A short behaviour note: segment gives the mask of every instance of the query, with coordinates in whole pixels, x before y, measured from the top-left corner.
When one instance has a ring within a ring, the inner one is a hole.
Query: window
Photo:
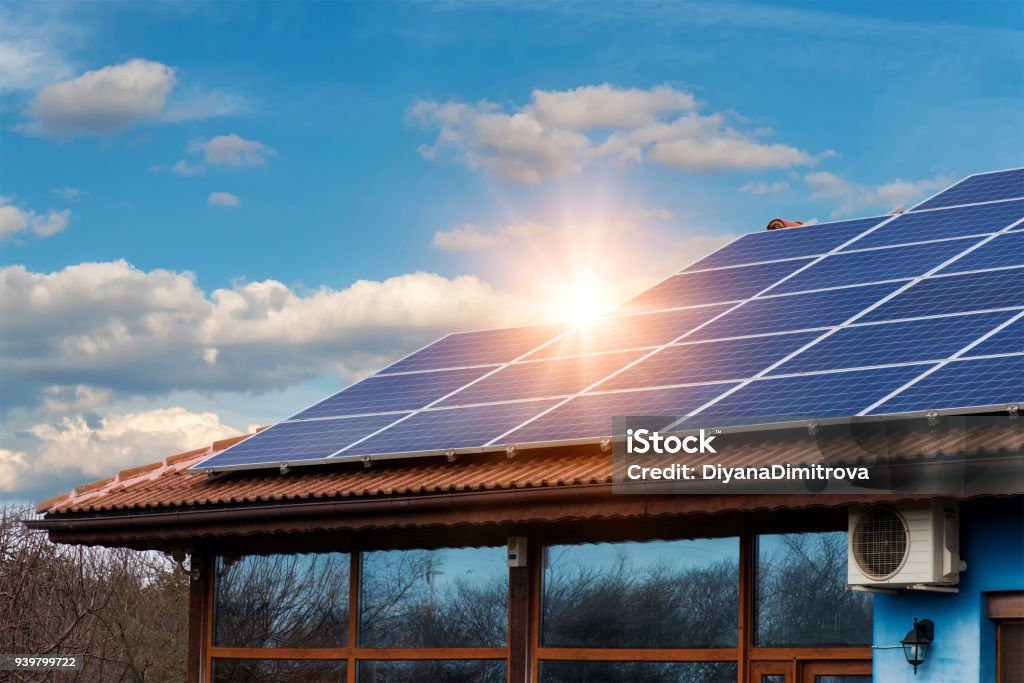
[[[508,579],[504,548],[462,548],[437,550],[411,550],[367,552],[362,555],[360,602],[360,646],[374,648],[504,647],[507,641]]]
[[[755,647],[826,647],[870,645],[872,641],[872,603],[870,594],[847,591],[847,534],[842,532],[758,535],[755,574],[755,620],[754,643]]]
[[[559,546],[547,547],[544,557],[542,645],[548,647],[616,648],[693,648],[736,647],[737,641],[739,543],[737,538]]]
[[[213,683],[343,683],[346,679],[346,662],[329,660],[243,659],[215,659],[213,663]]]
[[[998,675],[1000,683],[1017,683],[1024,682],[1024,621],[1011,622],[1007,621],[998,624],[997,634],[998,666]]]
[[[215,614],[214,645],[224,647],[257,648],[320,648],[343,647],[347,644],[349,582],[349,556],[341,553],[249,556],[238,559],[218,558],[215,569]]]
[[[506,683],[506,662],[502,660],[462,660],[426,661],[391,660],[389,661],[360,661],[358,667],[358,683],[421,683],[425,681],[434,681],[448,683]]]
[[[737,679],[737,664],[733,662],[594,662],[548,661],[541,664],[540,683],[604,683],[612,681],[627,681],[639,683],[734,683]]]

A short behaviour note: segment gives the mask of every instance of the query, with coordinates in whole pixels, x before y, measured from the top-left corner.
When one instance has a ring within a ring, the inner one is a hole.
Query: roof
[[[213,443],[207,447],[167,457],[158,462],[121,471],[116,476],[80,486],[70,492],[42,501],[36,510],[52,518],[85,514],[115,514],[129,511],[156,512],[185,508],[194,509],[259,503],[308,502],[357,498],[372,499],[531,489],[564,489],[612,482],[611,454],[595,446],[524,450],[513,458],[491,453],[460,457],[451,463],[443,457],[375,462],[369,469],[358,463],[296,468],[284,474],[276,470],[226,472],[212,476],[188,471],[191,466],[247,437],[242,436]],[[823,462],[824,451],[832,462],[876,462],[880,460],[955,457],[973,458],[985,455],[1024,454],[1024,420],[1004,420],[963,429],[927,425],[923,419],[898,432],[881,430],[870,435],[811,436],[806,429],[772,430],[757,433],[728,452],[728,465],[740,467]]]

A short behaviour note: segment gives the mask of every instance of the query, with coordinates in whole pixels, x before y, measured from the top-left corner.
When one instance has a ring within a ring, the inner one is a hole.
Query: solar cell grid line
[[[401,423],[394,424],[392,428],[352,445],[348,450],[333,457],[332,461],[388,454],[443,452],[456,449],[478,448],[495,436],[543,409],[557,402],[557,398],[449,408],[436,408],[417,412]]]
[[[459,369],[391,375],[372,375],[348,387],[328,398],[292,416],[289,420],[298,420],[360,414],[415,410],[422,407],[478,378],[488,371],[487,367]]]
[[[824,332],[821,336],[764,369],[755,379],[769,374],[783,364],[836,333],[841,329],[861,320],[866,323],[870,314],[919,283],[926,278],[983,246],[997,235],[991,235],[986,238],[974,243],[969,247],[946,261],[937,265],[923,275],[913,279],[887,294],[851,317],[840,325]],[[696,410],[694,414],[699,414],[721,401],[728,398],[731,394],[741,390],[752,380],[748,380],[741,383],[734,388],[726,391],[716,398]],[[884,223],[871,230],[877,230],[885,227],[888,223]],[[835,251],[841,251],[844,247],[840,247]],[[869,231],[863,235],[868,235],[873,231]]]
[[[828,287],[865,283],[918,276],[970,245],[971,238],[959,238],[951,240],[906,246],[897,246],[861,251],[850,251],[832,255],[828,257],[789,280],[775,291],[779,293],[813,290]]]
[[[703,328],[744,305],[748,301],[740,301],[713,318],[684,333],[675,339],[672,343],[680,342],[698,332]],[[808,264],[788,274],[780,280],[770,284],[750,299],[754,299],[769,292],[781,283],[798,274],[804,269],[820,261],[825,255],[809,260]],[[842,250],[846,246],[883,227],[896,217],[893,216],[886,220],[853,237],[848,241],[838,245],[829,253],[835,253]],[[532,422],[542,418],[550,412],[574,397],[570,397],[524,422],[520,427],[524,427]],[[606,378],[608,380],[654,353],[656,350],[648,353],[636,361]],[[492,446],[509,434],[503,434],[487,443],[486,446]]]
[[[1024,167],[972,175],[915,206],[914,211],[920,210],[1006,199],[1024,196]]]
[[[520,444],[567,442],[612,435],[612,416],[645,416],[649,418],[636,425],[658,430],[677,415],[683,414],[732,385],[719,383],[682,387],[659,388],[578,395],[556,406],[551,410],[499,437],[501,443]]]
[[[904,318],[913,315],[937,315],[971,311],[993,306],[994,302],[1019,302],[1024,296],[1024,270],[1020,266],[995,270],[934,276],[919,281],[915,286],[865,316],[864,322]]]
[[[919,383],[926,380],[931,374],[940,370],[948,363],[966,356],[974,354],[975,350],[983,346],[990,340],[995,338],[1005,330],[1009,328],[1024,316],[1023,311],[968,344],[944,361],[909,381],[889,394],[863,410],[860,415],[870,414],[895,397],[899,396]],[[1019,387],[1021,374],[1014,378]]]
[[[916,412],[926,410],[977,409],[987,407],[1000,407],[1024,401],[1024,390],[1020,381],[1024,374],[1024,354],[974,359],[951,360],[863,414],[896,414]]]
[[[945,208],[941,210],[900,214],[882,229],[876,230],[862,240],[858,240],[853,248],[860,249],[963,236],[984,235],[1001,232],[1008,226],[1024,218],[1024,200],[1014,200],[993,204]]]
[[[1024,232],[1008,232],[1000,235],[976,251],[939,272],[944,273],[966,272],[983,269],[1024,265]]]
[[[969,355],[974,356],[1024,352],[1024,311],[1019,311],[1005,327],[969,350]]]
[[[843,221],[772,231],[763,231],[745,234],[700,260],[685,267],[681,272],[694,272],[723,267],[733,267],[777,260],[789,260],[797,258],[820,255],[828,252],[833,248],[888,218],[883,216]]]
[[[725,270],[708,271],[699,274],[681,273],[672,276],[628,301],[619,310],[625,311],[659,310],[706,304],[732,302],[749,298],[771,284],[810,263],[813,259],[794,259]]]
[[[785,355],[818,335],[817,331],[741,338],[715,341],[693,342],[666,346],[610,379],[598,383],[592,391],[691,384],[751,377],[772,361]]]
[[[539,325],[533,326],[452,333],[433,343],[392,364],[376,374],[390,374],[406,371],[453,368],[506,363],[564,332],[567,327],[562,325]]]
[[[852,325],[842,329],[774,369],[769,375],[778,375],[872,366],[895,363],[942,360],[952,355],[971,342],[1018,314],[1013,311],[973,313],[901,321]]]
[[[256,465],[277,466],[298,461],[306,464],[325,461],[342,444],[347,444],[388,424],[405,414],[363,416],[301,422],[280,422],[193,466],[190,470],[223,470],[240,469]]]
[[[496,402],[520,399],[564,396],[574,394],[620,367],[639,357],[643,352],[639,350],[634,350],[510,364],[481,381],[458,390],[436,405],[449,406]]]
[[[710,305],[691,308],[639,313],[620,316],[605,316],[588,325],[577,326],[557,341],[527,355],[527,360],[565,356],[574,356],[609,351],[656,347],[668,342],[677,337],[684,330],[692,328],[726,309],[728,305]]]

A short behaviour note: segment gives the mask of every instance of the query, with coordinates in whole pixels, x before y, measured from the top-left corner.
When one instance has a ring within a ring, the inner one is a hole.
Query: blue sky
[[[909,203],[970,172],[1020,166],[1024,155],[1024,11],[1019,3],[694,3],[110,3],[0,3],[0,274],[3,393],[0,429],[0,495],[26,500],[283,416],[450,329],[516,323],[549,317],[590,289],[607,305],[737,234],[761,228],[772,217],[813,220],[881,212]]]

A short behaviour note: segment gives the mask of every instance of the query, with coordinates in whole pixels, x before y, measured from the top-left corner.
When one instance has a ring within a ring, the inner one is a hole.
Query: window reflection
[[[737,644],[739,542],[736,538],[560,546],[546,547],[544,568],[542,642],[547,647],[655,647],[660,648],[731,647]]]
[[[847,532],[770,535],[758,536],[755,600],[756,606],[755,645],[764,647],[835,646],[868,645],[872,643],[872,604],[871,595],[847,590]]]
[[[213,683],[343,683],[346,679],[346,662],[327,660],[268,660],[246,659],[214,659],[213,664]]]
[[[379,551],[362,553],[361,570],[361,607],[359,640],[362,647],[501,647],[507,643],[508,574],[504,547],[429,550]]]
[[[235,560],[218,557],[216,564],[215,587],[215,644],[219,646],[254,648],[308,648],[343,647],[347,645],[349,578],[349,556],[341,553],[248,556]]]
[[[502,660],[461,660],[457,661],[363,661],[358,664],[358,683],[421,683],[428,681],[442,683],[506,683],[506,662]]]
[[[628,681],[632,683],[735,683],[738,675],[736,663],[728,662],[559,662],[541,662],[540,683],[606,683]]]

